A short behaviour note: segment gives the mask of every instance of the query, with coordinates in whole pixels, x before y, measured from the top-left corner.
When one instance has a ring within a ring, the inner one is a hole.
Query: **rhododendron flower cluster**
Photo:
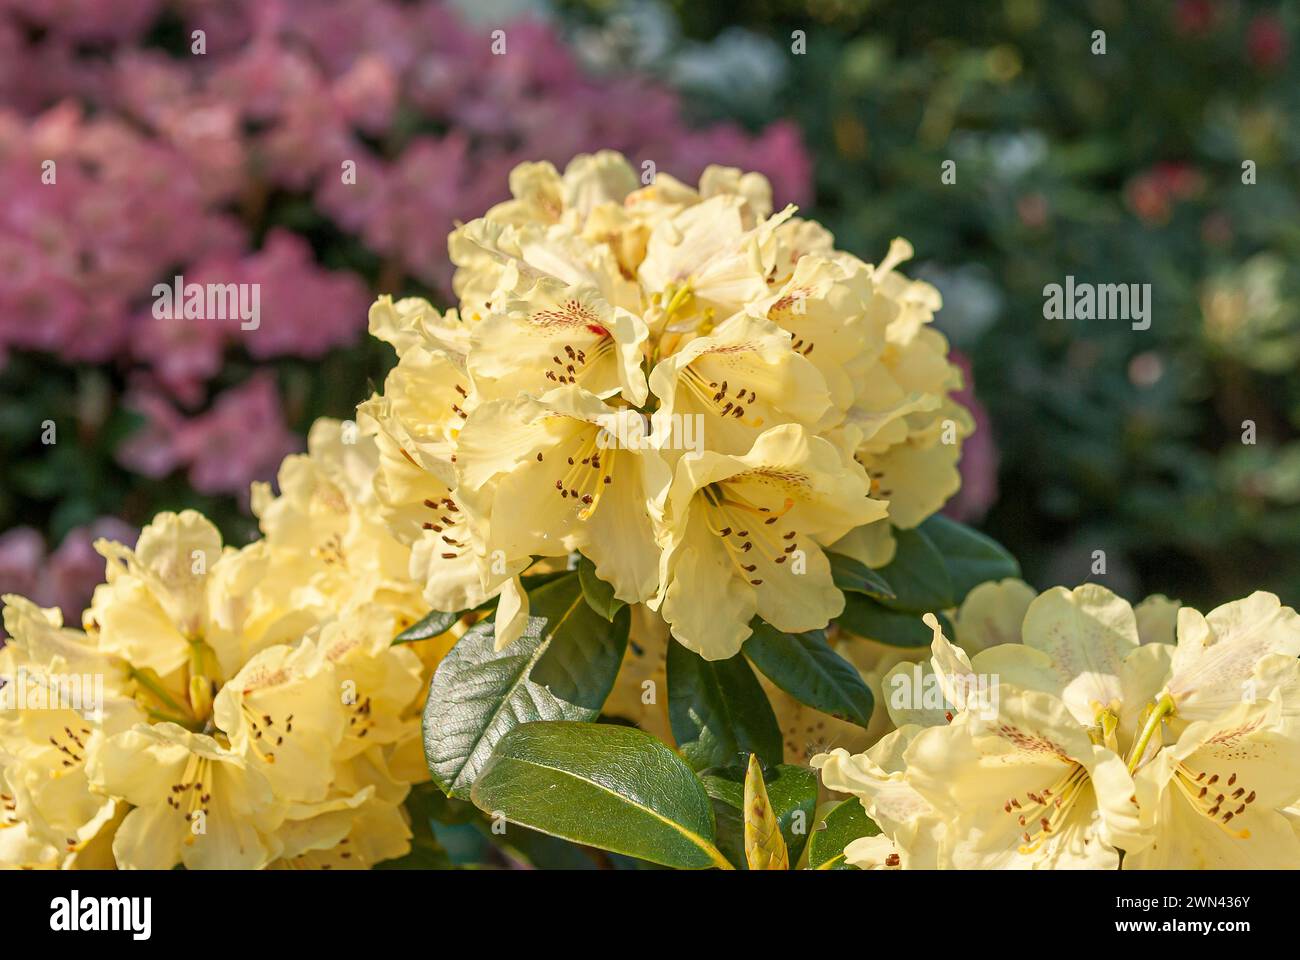
[[[11,637],[0,653],[0,799],[0,862],[8,866],[158,868],[366,867],[407,852],[411,834],[403,803],[411,783],[428,778],[418,743],[418,708],[428,673],[442,651],[439,640],[394,648],[391,637],[412,622],[420,606],[419,591],[407,576],[409,550],[392,538],[376,514],[372,479],[379,451],[350,425],[321,420],[312,429],[309,454],[286,458],[279,475],[280,496],[259,485],[252,497],[265,537],[244,548],[224,547],[216,527],[194,511],[160,514],[141,533],[134,549],[106,539],[96,542],[107,571],[77,629],[65,625],[60,614],[16,595],[6,596],[5,625]]]
[[[957,398],[964,379],[931,321],[941,302],[935,289],[900,272],[912,249],[899,238],[876,264],[839,250],[823,227],[775,204],[763,175],[710,165],[694,186],[608,150],[568,163],[524,162],[509,175],[511,197],[453,230],[447,242],[458,306],[441,312],[423,298],[381,296],[369,310],[369,331],[394,348],[398,362],[350,421],[317,420],[305,453],[282,460],[277,489],[255,482],[248,501],[263,536],[236,549],[197,511],[159,514],[130,545],[96,540],[106,570],[75,630],[57,610],[9,594],[0,667],[0,864],[32,867],[362,868],[409,853],[415,827],[406,800],[418,782],[509,823],[665,866],[766,869],[854,867],[1282,867],[1300,856],[1300,616],[1263,591],[1204,614],[1158,595],[1133,606],[1097,584],[1035,592],[1000,545],[936,513],[961,487],[958,460],[975,421]],[[276,429],[241,438],[246,412],[220,408],[224,447],[202,443],[181,424],[140,451],[165,465],[187,463],[198,486],[215,486],[235,455],[268,461],[283,452]],[[853,797],[823,811],[823,838],[795,838],[773,810],[773,795],[812,815],[820,785]],[[255,424],[274,424],[271,383],[253,379]],[[730,824],[709,811],[736,800]]]
[[[951,644],[933,618],[934,639],[927,671],[943,690],[945,702],[936,708],[889,709],[899,727],[862,754],[839,748],[813,758],[828,788],[856,795],[882,832],[848,844],[846,860],[862,868],[1007,867],[1168,868],[1291,868],[1300,860],[1300,617],[1271,594],[1260,592],[1203,614],[1157,597],[1135,609],[1103,587],[1089,584],[1071,591],[1060,586],[1027,600],[1021,588],[1003,592],[990,638],[1004,641],[968,652]],[[998,696],[972,700],[969,677],[996,677]]]
[[[829,548],[874,567],[892,559],[894,527],[912,528],[940,508],[961,483],[956,465],[972,419],[949,395],[962,385],[943,336],[928,325],[940,303],[936,290],[898,272],[912,250],[902,239],[874,266],[836,249],[824,228],[773,207],[770,186],[763,176],[714,165],[694,188],[661,171],[647,184],[622,155],[608,151],[577,157],[561,175],[550,163],[523,164],[510,175],[512,198],[453,232],[449,244],[460,307],[441,314],[422,300],[381,298],[370,311],[371,332],[395,346],[400,359],[380,394],[359,408],[381,446],[379,499],[396,535],[413,548],[413,570],[435,610],[460,611],[498,595],[497,644],[508,645],[526,624],[528,603],[518,577],[539,557],[586,556],[620,602],[644,604],[670,626],[673,638],[710,661],[737,654],[756,615],[783,632],[823,628],[845,606],[825,553]]]

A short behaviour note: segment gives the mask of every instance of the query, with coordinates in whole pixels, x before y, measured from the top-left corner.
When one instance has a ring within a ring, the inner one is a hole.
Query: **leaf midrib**
[[[510,760],[554,772],[580,783],[588,784],[596,789],[625,802],[630,806],[647,814],[674,829],[704,853],[718,865],[724,859],[714,843],[710,842],[700,835],[639,802],[590,778],[582,776],[571,771],[532,759],[512,756]],[[548,832],[544,828],[535,827],[543,832]]]

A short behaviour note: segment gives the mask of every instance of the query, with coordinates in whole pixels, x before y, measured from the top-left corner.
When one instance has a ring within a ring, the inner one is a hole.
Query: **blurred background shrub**
[[[237,542],[254,532],[242,502],[249,480],[267,478],[317,415],[346,416],[388,364],[388,351],[364,338],[366,304],[375,293],[419,294],[447,303],[446,232],[502,197],[513,165],[610,146],[686,179],[716,161],[767,173],[780,203],[794,202],[834,230],[840,246],[872,261],[900,234],[918,251],[910,270],[944,292],[939,324],[972,369],[982,429],[965,453],[965,489],[950,509],[1009,545],[1036,586],[1096,579],[1133,598],[1155,591],[1210,606],[1261,587],[1300,603],[1300,78],[1296,4],[1238,2],[771,0],[737,4],[666,0],[463,0],[0,0],[0,531],[0,590],[22,589],[23,577],[66,582],[101,516],[138,525],[159,509],[201,507]],[[262,283],[261,330],[152,318],[150,288],[176,275]],[[1070,277],[1093,283],[1151,283],[1151,329],[1135,332],[1125,320],[1045,320],[1043,287]],[[58,188],[40,184],[41,160],[58,160]],[[489,32],[507,29],[507,56],[491,56]],[[342,161],[356,161],[357,184],[341,183]],[[40,443],[45,420],[59,430],[57,445]],[[206,53],[191,53],[194,29],[205,30]],[[1095,30],[1105,31],[1106,54],[1093,54]],[[955,161],[955,184],[940,180],[946,160]],[[1106,574],[1093,574],[1096,550],[1105,551]]]

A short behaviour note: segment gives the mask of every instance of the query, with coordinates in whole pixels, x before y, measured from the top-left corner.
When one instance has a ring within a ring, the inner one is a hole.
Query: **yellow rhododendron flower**
[[[783,632],[824,629],[845,607],[826,552],[831,548],[878,567],[893,555],[892,529],[918,525],[958,489],[957,461],[972,420],[949,396],[962,385],[944,338],[929,326],[940,300],[934,288],[898,272],[911,247],[898,240],[878,265],[836,250],[829,232],[774,205],[762,175],[709,166],[694,187],[661,172],[648,185],[622,156],[608,151],[576,158],[561,172],[548,163],[521,164],[510,177],[511,198],[455,230],[448,241],[458,305],[440,311],[423,299],[380,297],[369,311],[369,331],[397,352],[381,392],[359,404],[355,421],[318,420],[304,454],[286,458],[273,487],[256,483],[250,500],[262,537],[243,548],[224,544],[216,526],[194,511],[158,514],[133,547],[100,541],[107,572],[77,630],[19,600],[11,601],[13,644],[0,658],[0,672],[46,678],[79,668],[106,678],[95,710],[19,711],[0,719],[5,861],[33,865],[361,867],[404,853],[412,837],[403,804],[412,783],[429,777],[421,758],[420,702],[439,659],[492,602],[497,646],[512,644],[530,624],[526,574],[586,559],[638,624],[607,708],[671,741],[663,671],[668,642],[680,642],[711,661],[737,655],[756,615]],[[433,610],[461,616],[445,635],[394,648],[392,638]],[[882,674],[891,657],[861,667]]]
[[[771,322],[738,315],[708,336],[695,338],[678,352],[655,365],[649,385],[660,403],[653,417],[656,436],[668,447],[675,419],[698,416],[701,439],[707,439],[709,450],[738,456],[748,452],[759,435],[769,426],[793,422],[815,430],[831,408],[825,378],[807,358],[793,348],[790,335]]]
[[[475,326],[468,360],[470,373],[481,400],[502,397],[512,398],[523,392],[543,392],[552,387],[575,383],[602,398],[620,393],[636,406],[645,401],[645,378],[640,365],[644,344],[648,335],[642,320],[624,309],[611,306],[592,286],[574,286],[545,276]]]
[[[270,834],[284,813],[260,767],[247,764],[236,752],[224,747],[214,738],[168,722],[150,726],[141,724],[107,739],[88,762],[88,776],[95,792],[116,796],[133,807],[117,830],[112,849],[119,868],[167,869],[178,863],[197,869],[247,869],[265,866],[276,851]]]
[[[820,770],[823,783],[832,790],[857,796],[867,813],[882,831],[865,850],[859,847],[854,856],[878,857],[887,840],[889,846],[884,858],[897,855],[900,867],[908,869],[932,869],[950,865],[948,827],[936,809],[914,787],[906,776],[906,754],[916,736],[927,728],[917,725],[907,725],[889,734],[864,753],[852,755],[843,747],[812,759],[812,765]]]
[[[1020,642],[1025,614],[1037,595],[1033,588],[1021,580],[1010,578],[1000,581],[992,581],[977,585],[967,594],[953,620],[957,643],[970,654],[1001,644]]]
[[[795,423],[764,431],[743,457],[707,452],[698,459],[681,458],[667,499],[665,547],[660,564],[660,590],[650,605],[661,612],[677,640],[707,659],[723,659],[734,655],[751,632],[749,621],[756,615],[781,631],[800,632],[821,627],[843,610],[844,597],[834,586],[823,546],[836,540],[847,530],[883,516],[884,505],[869,498],[865,475],[845,467],[840,453],[828,442],[812,435]]]
[[[1138,795],[1152,832],[1149,845],[1126,856],[1124,867],[1135,869],[1294,869],[1300,862],[1300,838],[1285,811],[1300,795],[1300,734],[1283,717],[1282,705],[1276,698],[1252,703],[1240,702],[1213,720],[1191,722],[1177,740],[1163,749],[1137,773]]]
[[[1260,676],[1260,667],[1269,667],[1286,677],[1300,652],[1300,616],[1271,593],[1257,592],[1246,598],[1222,605],[1204,616],[1188,606],[1180,609],[1177,616],[1177,644],[1170,668],[1170,677],[1165,692],[1172,701],[1176,715],[1185,720],[1214,718],[1246,699],[1261,699],[1267,695],[1267,687],[1283,681]]]
[[[895,845],[904,866],[1074,866],[1144,868],[1293,867],[1298,855],[1295,812],[1300,801],[1300,617],[1264,592],[1220,607],[1205,616],[1186,606],[1178,610],[1177,648],[1158,640],[1164,634],[1148,618],[1144,637],[1132,607],[1102,587],[1089,585],[1071,591],[1058,587],[1036,597],[1024,608],[1020,642],[984,647],[969,657],[946,640],[935,621],[932,657],[923,676],[933,676],[945,695],[942,713],[918,707],[894,717],[907,725],[856,757],[842,748],[813,759],[828,787],[854,793]],[[956,621],[981,609],[995,611],[996,634],[1005,636],[1025,595],[1009,581],[972,592]],[[914,801],[911,820],[892,816],[888,800],[900,794]],[[1166,613],[1171,602],[1161,598],[1146,607]],[[993,680],[993,698],[971,680]],[[993,599],[1000,594],[1011,606],[1001,610]]]
[[[433,609],[455,614],[497,598],[496,638],[503,646],[521,634],[529,601],[519,579],[535,558],[588,557],[621,601],[649,604],[667,619],[674,638],[713,659],[737,653],[756,611],[781,629],[823,628],[841,608],[821,550],[828,546],[877,567],[893,556],[892,526],[917,526],[959,488],[958,458],[973,421],[949,396],[962,385],[944,338],[929,326],[941,302],[934,288],[898,272],[912,250],[900,240],[876,266],[836,250],[829,232],[786,209],[773,214],[770,185],[760,175],[710,166],[694,188],[661,172],[646,186],[623,156],[607,151],[576,158],[561,172],[548,163],[521,164],[510,177],[511,198],[455,230],[448,241],[459,307],[441,314],[423,301],[380,298],[371,311],[371,333],[393,345],[399,357],[380,394],[361,404],[360,416],[381,450],[375,491],[395,537],[412,548],[410,571]],[[771,444],[796,427],[812,455],[807,476],[763,506],[799,522],[798,562],[777,570],[787,546],[724,536],[752,525],[712,521],[714,488],[745,486],[733,474],[773,468]],[[718,587],[703,604],[704,583]]]
[[[670,475],[659,451],[646,444],[644,419],[627,408],[616,408],[571,384],[535,397],[527,395],[484,403],[469,417],[461,434],[456,469],[463,502],[479,530],[484,551],[500,560],[486,571],[488,587],[516,573],[530,556],[557,557],[580,549],[596,563],[598,575],[614,586],[616,596],[628,602],[643,602],[655,594],[659,553],[651,508],[662,496]]]
[[[9,641],[0,651],[0,705],[0,864],[84,869],[111,866],[102,837],[112,835],[124,812],[123,805],[111,797],[90,793],[85,764],[107,735],[144,719],[144,713],[131,697],[132,685],[126,663],[100,650],[93,637],[65,628],[58,609],[42,609],[23,598],[6,595],[4,617]]]
[[[280,495],[258,484],[251,498],[265,537],[240,549],[223,545],[215,526],[194,511],[161,514],[145,527],[135,548],[100,541],[107,574],[83,617],[85,632],[64,628],[59,612],[42,610],[20,597],[6,597],[5,624],[11,640],[0,652],[1,696],[20,693],[23,700],[0,710],[0,863],[14,866],[156,868],[366,867],[407,852],[411,835],[403,804],[412,782],[427,780],[427,769],[407,756],[419,740],[422,693],[449,640],[441,637],[394,648],[393,637],[423,614],[422,586],[410,578],[412,548],[391,533],[375,481],[382,456],[378,440],[349,423],[321,420],[310,431],[308,455],[287,457],[279,472]],[[71,679],[84,679],[75,702],[68,702]]]

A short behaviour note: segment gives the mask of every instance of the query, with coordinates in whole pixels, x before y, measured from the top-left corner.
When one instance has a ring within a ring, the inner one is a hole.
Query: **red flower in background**
[[[1246,49],[1250,60],[1255,67],[1261,70],[1270,70],[1278,68],[1286,61],[1289,49],[1289,41],[1282,18],[1273,13],[1261,13],[1252,18],[1247,28]]]

